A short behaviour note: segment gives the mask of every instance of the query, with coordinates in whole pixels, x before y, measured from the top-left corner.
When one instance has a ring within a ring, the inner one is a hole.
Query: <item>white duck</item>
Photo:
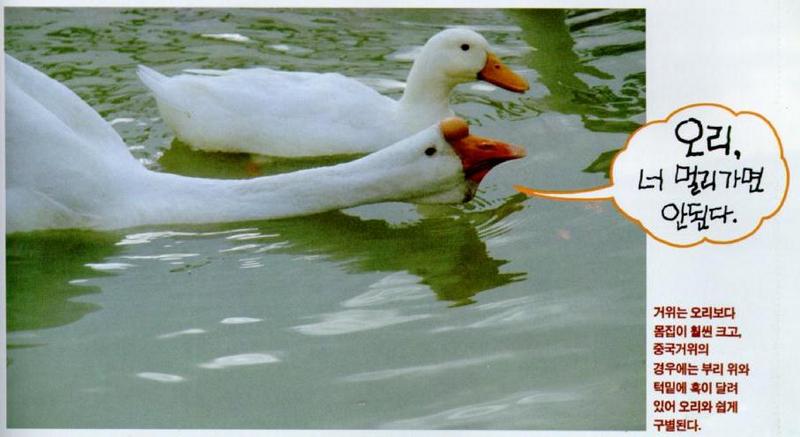
[[[449,93],[457,84],[481,79],[515,92],[525,92],[529,87],[527,81],[504,65],[490,50],[488,42],[479,34],[468,29],[456,28],[442,31],[429,39],[416,59],[408,76],[404,94],[399,101],[383,95],[356,80],[334,73],[285,72],[262,68],[228,70],[217,76],[190,75],[186,74],[168,77],[144,66],[139,67],[139,77],[154,95],[163,118],[180,139],[196,149],[212,151],[257,153],[266,155],[291,157],[372,152],[409,136],[453,114],[449,106]]]
[[[148,224],[221,222],[296,216],[380,201],[409,199],[422,202],[458,202],[468,200],[487,171],[499,162],[524,156],[524,150],[496,141],[469,135],[468,126],[463,120],[455,118],[445,120],[378,152],[344,164],[246,180],[219,180],[188,177],[151,171],[142,166],[130,153],[117,132],[71,90],[28,65],[6,55],[6,84],[7,232],[57,228],[116,229]]]

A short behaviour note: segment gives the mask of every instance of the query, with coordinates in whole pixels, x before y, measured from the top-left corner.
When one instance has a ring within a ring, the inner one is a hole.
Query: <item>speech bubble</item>
[[[736,112],[721,104],[701,103],[681,107],[664,119],[649,122],[632,133],[611,164],[609,185],[587,190],[567,191],[548,191],[519,186],[513,187],[526,195],[549,199],[575,201],[612,200],[619,211],[656,240],[673,247],[690,247],[706,242],[721,244],[735,243],[753,235],[766,219],[773,217],[781,208],[788,194],[789,170],[777,131],[763,115],[749,111]]]

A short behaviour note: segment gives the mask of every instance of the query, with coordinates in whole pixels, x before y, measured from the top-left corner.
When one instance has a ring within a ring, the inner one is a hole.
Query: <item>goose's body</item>
[[[198,150],[257,153],[276,156],[307,156],[373,152],[409,136],[453,114],[449,106],[449,94],[453,87],[460,83],[483,79],[513,91],[522,92],[528,89],[527,82],[503,65],[489,50],[489,45],[481,35],[466,29],[449,29],[435,35],[427,42],[410,71],[403,96],[400,100],[394,100],[355,80],[336,73],[285,72],[262,68],[229,70],[213,76],[185,74],[168,77],[144,66],[140,67],[139,76],[156,98],[162,117],[180,139]]]
[[[122,139],[96,112],[65,86],[11,57],[6,55],[6,84],[7,232],[60,228],[116,229],[148,224],[221,222],[294,216],[388,200],[415,200],[433,202],[458,202],[471,197],[486,165],[522,156],[525,152],[511,146],[471,136],[464,122],[457,119],[436,124],[379,152],[348,163],[247,180],[219,180],[187,177],[151,171],[142,166],[129,152]],[[479,140],[495,147],[497,151],[488,153],[474,143]],[[478,158],[483,164],[471,163]]]

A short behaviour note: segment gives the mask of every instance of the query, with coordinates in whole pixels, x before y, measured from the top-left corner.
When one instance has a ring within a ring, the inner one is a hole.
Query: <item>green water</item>
[[[645,413],[645,238],[607,202],[572,203],[529,199],[513,193],[513,183],[548,189],[575,189],[603,184],[610,155],[644,119],[644,12],[606,11],[155,9],[5,9],[6,51],[71,87],[117,129],[138,159],[150,168],[189,175],[228,178],[287,171],[349,159],[279,160],[256,156],[196,153],[176,141],[161,121],[154,102],[134,73],[138,63],[172,75],[188,68],[219,69],[258,66],[300,71],[336,71],[368,81],[389,95],[398,96],[415,48],[446,25],[469,25],[483,34],[508,65],[528,77],[532,89],[524,96],[475,84],[460,85],[451,100],[457,113],[470,120],[476,133],[527,146],[528,158],[500,165],[486,178],[478,197],[468,205],[419,207],[402,203],[371,205],[298,219],[198,226],[149,227],[109,233],[62,231],[12,235],[7,240],[8,418],[9,427],[210,428],[644,429]],[[249,41],[227,41],[202,34],[243,34]]]

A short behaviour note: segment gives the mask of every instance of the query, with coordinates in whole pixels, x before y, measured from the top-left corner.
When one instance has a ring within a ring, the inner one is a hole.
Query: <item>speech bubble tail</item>
[[[558,191],[538,190],[516,184],[513,188],[519,192],[532,197],[537,197],[556,200],[583,201],[602,200],[611,200],[614,196],[614,185],[603,186],[587,190],[563,191]]]

